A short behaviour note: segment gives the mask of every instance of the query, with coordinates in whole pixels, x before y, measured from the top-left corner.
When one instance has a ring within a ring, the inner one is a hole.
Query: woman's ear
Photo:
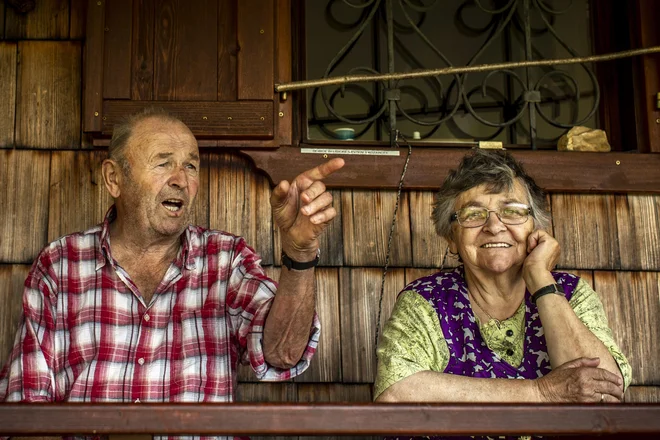
[[[452,235],[445,237],[445,239],[447,242],[448,248],[447,248],[450,253],[454,255],[458,254],[458,247],[456,243],[453,238],[453,232],[452,230]]]
[[[102,174],[105,186],[112,197],[116,199],[120,196],[121,190],[121,180],[123,176],[122,171],[120,166],[117,162],[112,159],[105,159],[102,164]]]

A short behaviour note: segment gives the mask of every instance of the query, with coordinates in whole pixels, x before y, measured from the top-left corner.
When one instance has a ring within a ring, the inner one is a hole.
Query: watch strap
[[[539,298],[546,295],[551,294],[556,294],[566,297],[562,287],[557,284],[550,284],[552,285],[545,286],[537,290],[532,296],[532,300],[535,305]]]
[[[319,264],[320,258],[320,250],[318,250],[315,259],[307,262],[299,262],[291,259],[286,253],[282,252],[281,256],[282,264],[290,270],[298,270],[300,271],[309,269],[315,267]]]

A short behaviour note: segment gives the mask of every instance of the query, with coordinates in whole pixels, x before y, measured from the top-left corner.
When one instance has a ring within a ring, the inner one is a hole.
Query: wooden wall
[[[100,179],[100,164],[105,156],[104,149],[93,149],[81,133],[81,97],[84,0],[37,2],[37,10],[22,17],[4,2],[0,3],[0,228],[0,363],[6,361],[20,313],[22,282],[40,248],[57,237],[98,223],[111,202]],[[321,268],[317,272],[318,309],[324,330],[318,352],[309,371],[289,383],[257,384],[246,370],[240,371],[239,401],[370,401],[375,369],[374,341],[385,252],[396,199],[396,191],[332,190],[339,215],[322,240]],[[660,354],[656,345],[660,336],[660,196],[613,194],[550,194],[554,222],[553,231],[563,247],[560,268],[576,272],[591,282],[602,297],[616,337],[633,366],[633,384],[625,400],[660,402]],[[278,232],[274,230],[268,202],[271,190],[267,177],[254,171],[248,159],[221,149],[205,149],[196,223],[242,235],[260,252],[268,271],[277,278],[280,252]],[[386,278],[381,321],[386,321],[397,293],[404,284],[439,267],[446,244],[434,234],[430,218],[431,191],[403,192],[391,248],[390,270]]]

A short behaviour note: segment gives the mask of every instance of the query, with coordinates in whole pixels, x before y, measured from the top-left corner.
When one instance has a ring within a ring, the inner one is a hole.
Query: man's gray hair
[[[522,184],[526,192],[536,229],[546,229],[550,226],[551,218],[546,205],[545,193],[524,170],[522,164],[505,151],[476,149],[464,157],[456,170],[451,170],[436,195],[433,205],[432,217],[436,231],[439,235],[447,239],[451,238],[451,217],[455,210],[454,206],[457,198],[461,193],[480,185],[486,185],[486,190],[493,194],[512,190],[516,179]]]
[[[154,118],[170,122],[182,122],[170,114],[162,108],[158,107],[145,107],[142,111],[123,118],[118,124],[113,127],[113,132],[108,151],[109,153],[109,158],[117,162],[123,171],[124,175],[128,176],[130,172],[130,166],[126,158],[125,150],[136,126],[141,122],[147,119]]]

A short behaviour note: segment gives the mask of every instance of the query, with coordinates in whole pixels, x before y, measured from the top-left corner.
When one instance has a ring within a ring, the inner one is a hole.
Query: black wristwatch
[[[320,258],[320,249],[317,249],[317,253],[315,259],[308,262],[300,262],[293,260],[287,255],[283,251],[281,255],[282,264],[290,270],[298,270],[300,271],[312,268],[318,265]]]

